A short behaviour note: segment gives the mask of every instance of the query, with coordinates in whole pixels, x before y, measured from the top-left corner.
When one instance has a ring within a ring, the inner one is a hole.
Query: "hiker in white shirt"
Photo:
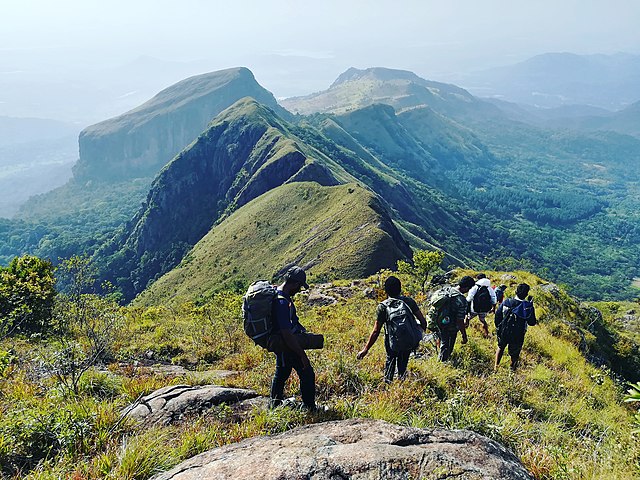
[[[482,324],[483,333],[486,338],[489,334],[488,325],[486,321],[486,315],[491,312],[494,312],[497,301],[496,295],[494,290],[491,286],[491,282],[484,273],[479,273],[475,284],[467,294],[467,301],[469,305],[469,313],[467,316],[465,324],[468,326],[471,319],[477,316]]]

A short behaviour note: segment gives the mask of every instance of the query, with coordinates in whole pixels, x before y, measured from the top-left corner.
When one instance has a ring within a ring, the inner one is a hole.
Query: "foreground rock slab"
[[[125,415],[147,424],[156,424],[167,425],[182,420],[185,415],[204,412],[212,407],[223,403],[228,404],[234,404],[257,396],[256,391],[244,389],[223,387],[215,385],[194,386],[184,385],[176,385],[161,388],[146,396],[141,398],[138,404],[129,407]]]
[[[353,419],[304,426],[273,437],[257,437],[208,451],[184,462],[167,472],[154,476],[152,480],[283,479],[334,480],[343,479],[414,479],[429,480],[454,478],[458,480],[484,479],[533,480],[516,456],[498,443],[471,431],[432,430],[404,427],[377,420]]]

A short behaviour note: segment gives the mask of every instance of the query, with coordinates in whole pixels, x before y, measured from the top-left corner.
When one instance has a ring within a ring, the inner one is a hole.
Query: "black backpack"
[[[416,321],[414,314],[406,303],[399,299],[393,298],[389,298],[382,302],[387,311],[388,317],[385,326],[389,341],[389,346],[392,351],[396,352],[413,350],[417,348],[422,338],[423,333]]]
[[[474,296],[472,302],[472,306],[473,312],[480,313],[487,313],[491,311],[493,304],[491,300],[491,296],[489,291],[489,287],[483,285],[479,287]]]

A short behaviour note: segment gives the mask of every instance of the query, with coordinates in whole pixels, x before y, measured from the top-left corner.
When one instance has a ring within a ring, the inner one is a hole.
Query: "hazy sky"
[[[402,0],[390,1],[335,0],[307,1],[281,0],[211,0],[0,0],[0,74],[28,70],[68,72],[90,68],[113,67],[146,55],[169,61],[207,60],[207,68],[222,68],[241,65],[251,68],[260,82],[278,96],[307,93],[325,88],[347,67],[383,66],[411,70],[426,78],[437,80],[451,78],[452,74],[520,61],[539,53],[566,51],[577,53],[640,53],[640,0]]]

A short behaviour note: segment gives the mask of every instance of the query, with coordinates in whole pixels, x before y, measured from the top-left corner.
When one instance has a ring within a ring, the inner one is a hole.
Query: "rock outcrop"
[[[176,385],[161,388],[146,396],[141,398],[139,402],[125,410],[124,415],[137,420],[148,425],[167,425],[182,420],[185,415],[201,413],[216,405],[224,404],[234,404],[249,399],[255,398],[259,395],[252,390],[224,387],[213,385],[196,386],[182,385]]]
[[[528,480],[533,478],[514,454],[496,442],[472,432],[422,429],[398,426],[381,421],[362,419],[353,419],[304,426],[273,437],[258,437],[208,451],[184,462],[167,472],[154,476],[152,480],[257,479],[311,479],[315,480],[346,479],[445,479],[454,478],[459,480],[484,479]]]

